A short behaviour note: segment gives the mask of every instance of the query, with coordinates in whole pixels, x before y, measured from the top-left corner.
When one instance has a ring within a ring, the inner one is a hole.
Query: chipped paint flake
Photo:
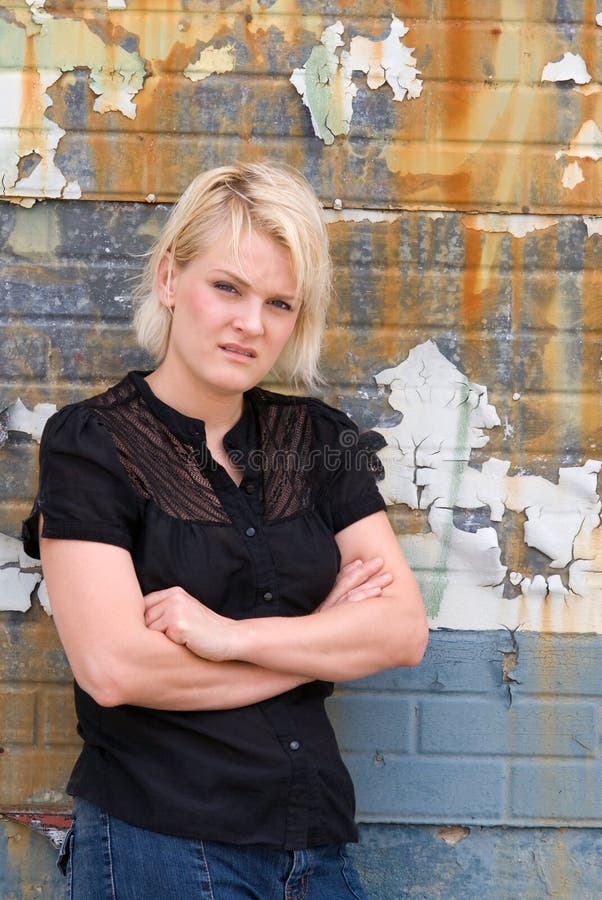
[[[367,76],[368,88],[375,90],[387,83],[393,91],[395,101],[401,101],[407,96],[413,99],[420,96],[423,82],[417,78],[416,60],[412,55],[414,48],[407,48],[401,40],[409,31],[402,21],[393,16],[389,35],[382,40],[374,40],[360,35],[353,38],[350,44],[350,52],[354,70],[363,71]]]
[[[42,580],[38,588],[37,595],[41,606],[44,611],[48,616],[52,616],[52,612],[50,600],[49,595],[47,589],[45,580]]]
[[[573,545],[578,535],[591,536],[593,530],[599,526],[601,503],[597,493],[597,476],[602,466],[599,461],[589,460],[583,466],[560,468],[557,485],[540,476],[524,475],[505,479],[505,494],[504,501],[506,508],[512,511],[526,514],[527,520],[524,527],[525,542],[550,557],[550,568],[564,568],[573,560]]]
[[[15,431],[29,434],[35,441],[39,442],[45,425],[47,421],[57,410],[56,405],[47,403],[36,404],[33,410],[28,410],[19,397],[15,402],[9,406],[6,426],[9,431]]]
[[[193,82],[197,82],[205,79],[214,74],[221,74],[234,70],[235,64],[235,57],[233,45],[225,45],[224,47],[218,48],[210,46],[202,50],[197,61],[188,65],[184,70],[184,75]]]
[[[39,561],[28,556],[25,551],[21,541],[8,535],[0,534],[0,565],[12,564],[17,565],[23,569],[29,569],[39,567]]]
[[[602,235],[602,217],[594,216],[584,216],[583,219],[585,225],[587,229],[587,236],[590,237],[595,234]]]
[[[339,21],[323,30],[320,46],[313,48],[310,55],[303,68],[298,68],[293,71],[290,80],[302,98],[304,105],[308,107],[315,134],[328,145],[332,144],[336,136],[347,134],[349,130],[352,116],[352,101],[358,90],[351,80],[352,72],[348,51],[344,51],[338,56],[336,50],[345,44],[341,39],[344,29],[343,24]]]
[[[89,81],[90,87],[97,96],[93,107],[94,111],[102,114],[112,111],[116,111],[131,119],[136,117],[136,106],[131,100],[142,88],[144,76],[143,68],[138,71],[121,71],[116,69],[100,66],[91,71]]]
[[[24,551],[21,541],[8,535],[0,534],[0,610],[25,612],[31,607],[31,594],[41,579],[40,572],[25,572],[21,570],[39,567],[39,562],[28,557]]]
[[[40,582],[40,575],[32,573],[24,573],[14,567],[0,568],[0,611],[8,611],[27,612],[31,606],[31,595],[35,587]]]
[[[382,210],[366,209],[361,209],[357,208],[353,209],[334,208],[332,209],[325,209],[323,213],[326,223],[347,222],[361,222],[368,221],[374,223],[393,223],[399,220],[403,215],[399,212],[391,212]]]
[[[126,0],[107,0],[107,10],[125,10],[127,7]]]
[[[580,55],[567,52],[562,56],[560,60],[549,62],[545,65],[541,77],[541,81],[558,82],[569,81],[573,81],[577,84],[586,84],[590,82],[592,78],[588,71],[584,60]]]
[[[592,120],[587,120],[580,128],[569,143],[568,149],[558,151],[556,155],[557,160],[563,156],[582,158],[589,158],[595,160],[602,158],[602,133],[596,123]]]
[[[553,227],[558,223],[558,218],[546,215],[537,215],[515,214],[508,215],[498,214],[478,214],[476,215],[466,215],[462,217],[462,222],[465,227],[473,230],[496,233],[509,233],[518,238],[524,238],[527,234]]]
[[[405,535],[401,541],[420,582],[431,623],[436,627],[483,629],[503,627],[565,632],[602,632],[602,529],[599,524],[602,504],[597,492],[597,477],[602,467],[601,461],[589,460],[583,466],[560,468],[557,483],[536,475],[509,475],[510,461],[489,457],[478,467],[471,465],[472,450],[485,446],[488,440],[485,430],[501,424],[494,406],[488,403],[486,387],[472,382],[440,353],[432,340],[414,348],[403,363],[376,375],[376,383],[390,387],[389,404],[403,415],[399,425],[378,429],[388,443],[379,453],[386,474],[379,486],[387,503],[401,503],[425,511],[430,533]],[[514,512],[524,517],[524,542],[549,557],[549,568],[567,568],[568,576],[510,571],[503,560],[496,530],[486,524],[458,527],[469,510],[488,510],[491,522],[500,522]],[[503,597],[504,583],[519,589],[515,597]]]
[[[45,11],[41,2],[31,2],[30,13],[36,28],[28,30],[15,23],[0,19],[0,44],[11,47],[13,65],[0,70],[0,91],[3,101],[0,105],[0,179],[2,196],[20,198],[30,203],[38,197],[75,199],[81,196],[81,188],[77,181],[67,179],[55,162],[56,151],[66,132],[52,119],[44,114],[53,103],[47,91],[57,83],[64,73],[80,67],[90,70],[90,88],[98,95],[93,108],[100,113],[115,110],[132,119],[137,112],[132,98],[142,89],[145,74],[144,60],[135,52],[129,52],[118,45],[109,47],[88,26],[87,21],[51,16]],[[34,154],[41,159],[27,177],[19,178],[19,161]],[[66,63],[64,47],[71,48]]]
[[[353,101],[358,89],[352,78],[354,70],[366,73],[369,89],[377,89],[386,83],[392,88],[394,100],[413,99],[419,96],[422,90],[422,82],[417,76],[416,61],[412,55],[413,49],[405,46],[400,39],[408,32],[402,21],[393,16],[389,33],[382,41],[356,36],[351,40],[349,50],[341,49],[344,45],[344,26],[340,20],[322,31],[319,46],[313,48],[304,66],[293,71],[290,80],[302,98],[304,105],[309,109],[315,134],[328,145],[334,142],[335,137],[349,133],[353,112]]]
[[[41,24],[46,20],[52,18],[51,14],[47,13],[44,8],[45,4],[45,0],[26,0],[26,3],[30,10],[32,21],[37,24]]]
[[[562,181],[563,187],[570,190],[574,189],[577,185],[585,181],[585,179],[581,167],[577,161],[573,161],[566,166],[563,172]]]

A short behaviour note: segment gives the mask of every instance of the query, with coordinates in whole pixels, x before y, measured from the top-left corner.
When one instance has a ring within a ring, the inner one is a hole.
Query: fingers
[[[349,591],[342,597],[340,602],[353,602],[371,597],[379,596],[384,588],[388,586],[393,581],[393,577],[389,572],[371,577],[368,581]]]
[[[380,557],[375,557],[365,561],[359,560],[355,560],[343,567],[341,569],[337,578],[337,583],[349,590],[361,584],[382,570],[385,561]]]
[[[384,561],[381,557],[375,557],[365,561],[355,560],[342,567],[333,588],[318,609],[319,612],[349,601],[357,601],[379,596],[383,589],[393,581],[393,577],[390,573],[382,572]]]

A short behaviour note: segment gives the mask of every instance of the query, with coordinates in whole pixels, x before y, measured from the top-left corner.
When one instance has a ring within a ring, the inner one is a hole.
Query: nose
[[[255,299],[247,299],[243,306],[239,309],[233,322],[233,326],[236,330],[244,333],[250,336],[257,337],[262,336],[264,332],[263,317],[263,301],[259,298]]]

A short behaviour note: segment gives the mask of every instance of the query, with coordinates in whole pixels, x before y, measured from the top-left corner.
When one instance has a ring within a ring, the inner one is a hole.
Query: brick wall
[[[358,786],[359,819],[365,822],[388,822],[531,826],[591,826],[600,822],[602,797],[596,789],[602,779],[601,684],[599,676],[600,639],[596,636],[573,638],[517,634],[514,639],[505,632],[433,632],[425,659],[415,670],[393,670],[346,686],[332,703],[331,714]],[[579,676],[571,681],[571,670]]]

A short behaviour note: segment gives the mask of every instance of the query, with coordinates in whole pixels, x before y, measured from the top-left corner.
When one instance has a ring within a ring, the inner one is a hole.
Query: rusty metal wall
[[[236,158],[284,159],[302,169],[326,207],[336,269],[336,293],[324,350],[325,397],[382,435],[383,491],[399,538],[420,579],[434,632],[431,653],[423,668],[369,685],[345,688],[333,712],[355,774],[362,806],[364,871],[371,875],[370,847],[387,845],[379,822],[529,825],[529,809],[491,803],[467,776],[479,762],[495,797],[510,796],[528,771],[531,825],[589,825],[580,856],[567,831],[575,871],[600,871],[591,854],[602,792],[601,736],[594,677],[577,665],[585,649],[592,660],[602,644],[602,550],[598,477],[602,459],[600,267],[602,140],[602,19],[593,0],[401,0],[362,2],[147,0],[0,2],[0,376],[0,749],[0,811],[43,819],[69,808],[62,789],[78,744],[73,732],[68,669],[54,633],[40,571],[18,546],[19,524],[34,494],[39,433],[54,406],[85,396],[145,362],[129,331],[131,279],[174,198],[199,169]],[[0,892],[52,896],[57,887],[32,878],[40,857],[38,840],[16,841],[24,828],[11,817],[0,832]],[[474,856],[461,889],[433,866],[428,896],[482,895],[484,862],[504,844],[497,838]],[[412,866],[401,848],[404,839],[386,852],[390,873],[407,868],[398,896],[410,896]],[[555,796],[553,785],[565,776],[588,805],[585,819]],[[433,807],[424,812],[424,791],[413,807],[402,785],[411,776],[436,785]],[[590,895],[566,870],[547,884],[561,896]],[[561,672],[564,659],[571,670],[570,690],[547,686],[547,672]],[[475,662],[471,674],[459,683],[451,676],[464,653]],[[374,896],[391,899],[391,882],[371,874]],[[471,714],[476,696],[490,731],[481,734]],[[436,742],[437,721],[446,734],[466,737],[444,747]],[[460,770],[467,773],[462,807],[452,786]],[[427,837],[409,829],[407,835],[419,859]],[[514,640],[521,646],[520,687],[508,692],[517,675]],[[516,729],[529,737],[522,747],[507,742]],[[379,731],[386,716],[396,724],[394,733]],[[544,896],[541,881],[522,896]],[[542,701],[546,719],[528,716]]]

